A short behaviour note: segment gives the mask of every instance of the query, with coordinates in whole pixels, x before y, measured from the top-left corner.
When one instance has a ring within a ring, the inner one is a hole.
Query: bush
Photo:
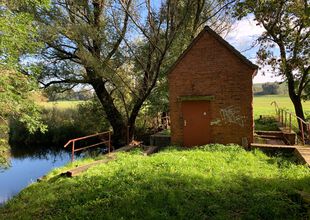
[[[256,119],[255,122],[255,130],[268,131],[279,131],[278,124],[275,118],[271,117],[261,117],[263,118]]]
[[[12,148],[20,146],[35,146],[47,148],[62,148],[65,143],[70,139],[95,133],[109,129],[109,123],[105,118],[102,110],[98,104],[94,101],[88,101],[79,105],[75,108],[59,108],[55,107],[51,108],[44,108],[42,111],[43,122],[48,126],[48,130],[44,133],[39,132],[39,131],[32,134],[28,132],[24,124],[14,119],[10,119],[10,127],[9,138]]]

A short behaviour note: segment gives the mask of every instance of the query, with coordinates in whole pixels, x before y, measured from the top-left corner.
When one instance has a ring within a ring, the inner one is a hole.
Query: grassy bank
[[[310,170],[303,166],[294,164],[280,157],[269,157],[258,151],[248,152],[237,146],[228,146],[217,145],[191,150],[179,150],[171,148],[150,157],[141,156],[140,152],[126,153],[119,153],[115,161],[94,167],[78,177],[70,178],[56,177],[60,172],[77,164],[70,164],[65,168],[58,169],[49,174],[48,178],[42,182],[33,184],[24,190],[4,207],[0,209],[0,219],[230,219],[234,218],[259,219],[302,219],[307,215],[295,191],[299,190],[310,193]],[[86,163],[78,160],[79,164]]]

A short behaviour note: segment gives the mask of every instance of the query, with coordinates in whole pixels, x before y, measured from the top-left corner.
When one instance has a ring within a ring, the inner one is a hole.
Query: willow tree
[[[124,0],[75,0],[53,0],[49,9],[39,9],[35,7],[28,7],[18,8],[15,12],[26,11],[32,14],[41,34],[37,39],[45,43],[46,47],[41,53],[40,60],[44,71],[39,78],[40,82],[46,87],[53,85],[59,86],[65,89],[80,85],[88,85],[92,87],[101,104],[114,132],[113,139],[114,145],[120,145],[125,144],[127,129],[131,138],[134,131],[135,122],[141,108],[147,98],[155,87],[159,78],[164,75],[170,65],[188,44],[192,37],[208,22],[221,31],[227,27],[218,21],[227,18],[226,12],[233,1],[228,2],[223,0],[212,1],[204,0],[184,0],[180,1],[170,0],[160,2]]]
[[[261,65],[270,65],[277,76],[282,76],[284,80],[287,84],[290,98],[294,106],[296,115],[302,119],[305,119],[302,104],[302,99],[309,98],[310,84],[310,53],[310,9],[308,0],[245,0],[238,2],[236,10],[237,17],[241,18],[249,14],[253,13],[258,24],[264,27],[265,31],[259,38],[258,41],[260,48],[257,54]]]

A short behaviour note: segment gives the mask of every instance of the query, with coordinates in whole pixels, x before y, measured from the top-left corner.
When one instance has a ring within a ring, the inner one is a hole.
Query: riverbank
[[[118,153],[115,161],[93,167],[81,175],[73,178],[60,177],[59,174],[66,170],[79,164],[89,163],[92,159],[82,160],[53,171],[41,182],[32,184],[0,209],[0,219],[86,219],[159,219],[221,219],[242,218],[265,219],[285,219],[289,218],[302,219],[307,215],[307,211],[298,197],[297,191],[310,192],[310,170],[306,167],[295,163],[280,156],[270,157],[259,151],[248,152],[237,146],[213,145],[191,150],[180,150],[172,147],[149,157],[142,156],[139,150],[129,153]]]

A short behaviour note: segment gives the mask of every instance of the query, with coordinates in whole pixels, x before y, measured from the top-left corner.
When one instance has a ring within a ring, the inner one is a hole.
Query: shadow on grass
[[[200,173],[187,174],[170,171],[161,172],[155,169],[148,173],[119,170],[106,178],[99,175],[83,175],[72,179],[64,178],[55,179],[30,186],[27,190],[23,191],[13,202],[9,202],[5,208],[0,211],[0,218],[8,219],[12,218],[29,218],[36,219],[42,218],[46,219],[50,218],[63,219],[67,218],[74,219],[241,219],[307,219],[307,211],[302,205],[296,190],[304,190],[302,187],[310,183],[310,176],[299,180],[287,179],[263,178],[224,172],[225,178],[219,178],[219,174],[207,178]],[[205,172],[213,172],[211,170]]]

